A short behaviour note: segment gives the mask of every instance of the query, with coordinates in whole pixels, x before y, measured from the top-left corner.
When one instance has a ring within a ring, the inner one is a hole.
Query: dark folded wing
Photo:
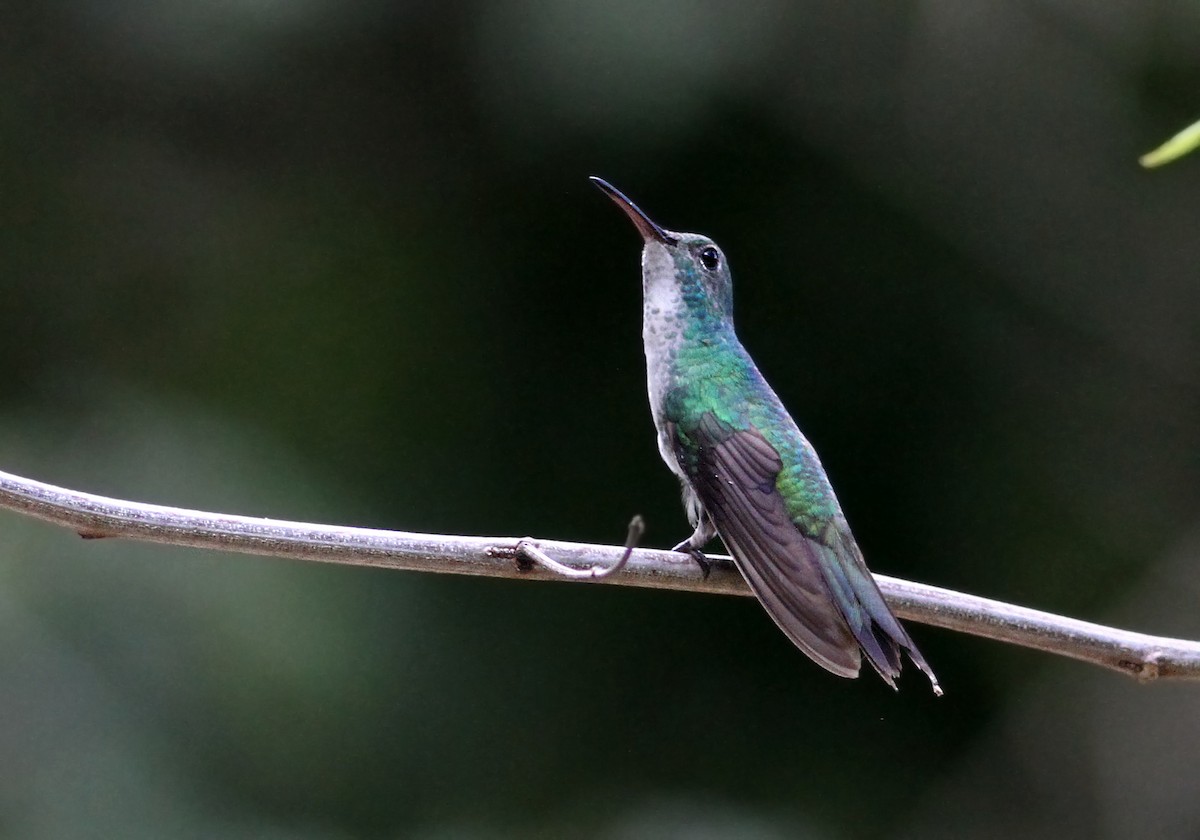
[[[938,686],[930,668],[886,604],[843,519],[829,522],[821,535],[806,533],[792,519],[776,482],[783,465],[774,447],[756,430],[735,430],[706,413],[688,433],[693,487],[745,578],[770,615],[791,640],[822,666],[839,675],[851,677],[858,675],[862,652],[890,686],[900,672],[902,650]]]
[[[861,662],[860,649],[820,568],[825,547],[806,537],[790,519],[784,500],[774,484],[782,466],[777,451],[757,432],[731,430],[708,414],[687,434],[697,448],[693,454],[693,486],[749,585],[776,623],[795,644],[822,666],[841,676],[857,677]]]

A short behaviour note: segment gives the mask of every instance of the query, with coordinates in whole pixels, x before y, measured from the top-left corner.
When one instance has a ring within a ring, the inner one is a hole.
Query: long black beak
[[[637,228],[644,240],[648,241],[653,238],[662,243],[668,245],[677,244],[678,239],[670,235],[662,228],[654,222],[624,194],[606,181],[598,177],[591,176],[590,180],[621,208]]]

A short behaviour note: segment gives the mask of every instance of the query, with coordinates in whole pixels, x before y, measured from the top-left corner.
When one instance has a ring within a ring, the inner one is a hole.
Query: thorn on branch
[[[645,530],[644,519],[639,515],[634,515],[629,524],[623,553],[617,561],[607,568],[596,566],[585,569],[578,569],[556,561],[539,548],[534,540],[529,537],[519,540],[516,546],[516,552],[518,567],[527,570],[536,563],[561,576],[574,579],[583,579],[600,580],[620,572],[626,565]]]

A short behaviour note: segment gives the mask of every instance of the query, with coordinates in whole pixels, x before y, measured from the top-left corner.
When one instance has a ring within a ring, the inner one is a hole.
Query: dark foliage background
[[[733,260],[741,335],[820,451],[875,570],[1152,632],[1200,637],[1200,438],[1198,158],[1147,174],[1134,161],[1200,111],[1200,13],[1193,3],[982,2],[424,2],[236,0],[207,4],[88,0],[10,6],[0,29],[0,462],[6,470],[104,494],[233,512],[424,531],[618,541],[632,512],[647,516],[650,544],[669,545],[687,533],[673,480],[657,458],[643,387],[637,237],[585,177],[598,173],[623,188],[667,227],[714,235]],[[841,682],[806,662],[749,600],[368,571],[123,544],[93,544],[8,514],[0,519],[0,831],[10,837],[599,837],[1188,837],[1200,833],[1200,694],[1194,686],[1140,686],[1065,661],[920,627],[914,633],[948,691],[938,702],[912,674],[895,695],[873,678]]]

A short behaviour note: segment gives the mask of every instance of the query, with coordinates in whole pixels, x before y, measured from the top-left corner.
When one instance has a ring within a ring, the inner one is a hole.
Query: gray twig
[[[0,507],[72,529],[85,538],[124,538],[158,543],[353,565],[497,577],[560,580],[580,577],[602,583],[748,596],[749,590],[728,557],[709,555],[713,567],[706,578],[689,555],[670,551],[632,548],[640,534],[640,521],[631,523],[626,547],[512,538],[449,536],[302,523],[205,512],[119,500],[70,490],[0,472]],[[901,618],[1049,652],[1105,667],[1145,681],[1160,679],[1200,680],[1200,642],[1159,637],[1116,629],[923,584],[876,575],[887,601]]]

